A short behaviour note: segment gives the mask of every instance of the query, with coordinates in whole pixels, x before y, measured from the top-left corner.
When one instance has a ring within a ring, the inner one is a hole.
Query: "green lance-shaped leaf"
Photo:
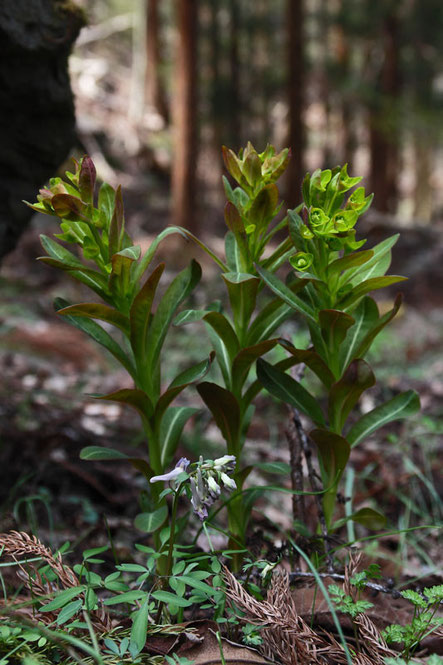
[[[345,370],[353,359],[364,356],[361,350],[364,341],[379,319],[379,314],[377,305],[373,299],[366,295],[359,304],[357,308],[353,311],[353,317],[355,322],[348,330],[345,338],[340,347],[340,355],[339,353],[341,372]]]
[[[349,521],[353,521],[362,525],[371,530],[377,531],[384,528],[386,525],[387,519],[381,512],[369,507],[364,507],[345,517],[338,520],[333,524],[332,529],[335,530],[340,528]]]
[[[152,512],[146,512],[138,514],[135,518],[134,522],[134,526],[141,531],[147,533],[152,533],[162,526],[168,515],[168,509],[166,505],[164,505]]]
[[[117,450],[104,447],[100,446],[87,446],[82,449],[80,453],[80,459],[90,461],[107,461],[123,459],[129,459],[128,455]]]
[[[383,316],[379,318],[376,324],[372,326],[372,327],[367,334],[361,341],[356,353],[359,357],[363,357],[370,347],[374,339],[381,331],[397,314],[402,304],[402,295],[398,294],[394,302],[393,308]]]
[[[113,187],[107,183],[103,183],[100,187],[98,197],[98,207],[105,221],[104,227],[108,229],[111,223],[114,207],[115,195],[115,191]]]
[[[98,303],[81,303],[76,305],[71,305],[58,311],[59,314],[64,315],[80,316],[104,321],[113,325],[122,330],[127,336],[129,333],[129,322],[127,317],[114,308]]]
[[[211,382],[203,382],[196,387],[201,397],[211,412],[217,425],[228,444],[228,453],[233,454],[238,454],[237,445],[240,431],[241,417],[240,406],[235,396],[228,390]]]
[[[248,376],[251,366],[257,359],[265,354],[275,346],[278,340],[275,339],[271,340],[265,340],[255,345],[243,348],[234,359],[232,367],[232,385],[240,392]]]
[[[284,339],[280,338],[279,342],[294,358],[294,365],[303,363],[312,370],[328,390],[334,382],[334,376],[328,366],[317,352],[312,347],[308,349],[296,349],[291,343]]]
[[[416,392],[411,389],[398,395],[381,405],[376,407],[361,417],[349,431],[346,438],[353,447],[372,433],[390,422],[408,417],[417,412],[420,408],[420,401]]]
[[[135,297],[130,310],[130,326],[131,330],[130,334],[131,344],[135,357],[138,363],[142,363],[147,354],[147,336],[151,315],[152,304],[154,299],[158,284],[166,264],[162,263],[155,269],[146,281]]]
[[[177,327],[201,321],[208,312],[208,310],[192,310],[190,309],[181,311],[175,318],[172,323],[172,325]]]
[[[159,429],[159,440],[161,445],[160,456],[162,469],[166,468],[171,461],[176,451],[184,426],[191,416],[198,412],[198,408],[188,407],[169,407],[162,418]]]
[[[325,429],[315,429],[310,432],[310,436],[317,446],[322,477],[324,487],[330,487],[323,498],[323,506],[327,525],[329,528],[336,501],[336,494],[338,484],[348,461],[350,452],[350,444],[344,437]]]
[[[50,257],[57,260],[65,265],[67,269],[82,269],[85,267],[79,259],[71,252],[57,242],[42,233],[40,239],[42,246]],[[47,257],[41,257],[41,259],[45,259]]]
[[[146,592],[139,589],[137,590],[133,590],[113,596],[105,599],[103,603],[108,606],[116,605],[124,603],[129,603],[134,604],[136,601],[141,600],[146,597]]]
[[[249,212],[249,217],[251,221],[257,228],[260,233],[265,229],[274,216],[275,210],[278,204],[279,193],[276,184],[269,184],[263,187],[255,198]]]
[[[329,404],[328,413],[331,426],[336,432],[340,433],[349,414],[358,401],[363,392],[374,385],[376,381],[373,373],[369,365],[363,359],[355,359],[348,367],[341,379],[332,386],[329,393]]]
[[[242,172],[250,186],[253,188],[260,182],[262,177],[261,170],[261,161],[257,153],[255,151],[249,153],[244,160],[242,167]]]
[[[352,285],[356,285],[368,279],[384,275],[388,269],[391,261],[391,249],[395,244],[399,238],[399,234],[396,234],[379,243],[372,248],[373,256],[367,263],[360,267],[358,266],[346,273],[346,281],[351,281]]]
[[[318,327],[314,325],[310,325],[311,337],[316,350],[326,362],[337,379],[339,375],[339,366],[338,368],[340,346],[345,338],[348,330],[354,323],[354,318],[339,310],[329,309],[319,311],[320,334],[318,334]]]
[[[97,271],[87,268],[78,269],[69,267],[64,263],[53,258],[49,257],[38,257],[38,260],[52,267],[68,272],[72,278],[84,284],[100,296],[104,301],[111,301],[108,286],[108,281],[106,277]]]
[[[240,349],[240,345],[236,334],[229,320],[224,315],[219,312],[211,311],[204,316],[204,320],[207,324],[210,339],[216,353],[216,357],[225,381],[227,385],[230,385],[231,379],[231,366],[234,358]]]
[[[241,181],[243,177],[240,168],[239,160],[233,151],[225,146],[222,146],[222,154],[225,166],[228,171],[231,175],[237,182]],[[227,180],[225,176],[223,180]]]
[[[121,295],[130,293],[131,285],[131,268],[134,262],[135,262],[139,259],[141,251],[139,246],[130,246],[118,252],[111,257],[112,271],[109,278],[109,287],[113,293],[116,292]]]
[[[147,351],[146,362],[146,366],[152,373],[155,371],[163,344],[170,325],[178,307],[194,288],[201,278],[201,270],[200,266],[196,261],[192,260],[191,264],[176,276],[164,294],[158,306],[148,331],[146,345]]]
[[[154,409],[151,401],[146,393],[137,389],[122,389],[111,393],[102,395],[88,395],[95,399],[111,401],[128,405],[135,409],[144,418],[149,418],[153,415]]]
[[[152,597],[161,602],[167,603],[177,607],[188,607],[194,604],[192,601],[167,591],[159,590],[152,593]]]
[[[153,471],[146,460],[142,458],[129,457],[128,455],[117,450],[99,446],[87,446],[82,449],[80,453],[80,459],[88,461],[104,461],[125,460],[144,475],[147,480],[153,475]]]
[[[272,273],[257,265],[256,267],[257,271],[269,288],[286,303],[294,309],[304,315],[310,321],[315,322],[315,313],[314,309],[300,298],[278,278]]]
[[[335,433],[325,429],[314,429],[309,434],[310,438],[315,442],[319,452],[319,457],[321,465],[325,472],[325,478],[328,487],[332,483],[337,484],[345,468],[349,458],[350,452],[350,445],[347,439]]]
[[[257,362],[257,377],[264,387],[269,392],[278,399],[296,408],[310,417],[314,423],[321,426],[325,426],[325,421],[323,413],[318,403],[315,399],[302,385],[287,374],[263,360],[260,357]]]
[[[140,246],[130,246],[118,252],[112,256],[112,270],[114,274],[119,275],[123,272],[122,271],[140,258],[141,251]]]
[[[261,266],[272,273],[275,273],[280,266],[293,255],[296,251],[292,244],[291,238],[285,238],[269,256],[261,262]],[[255,256],[261,257],[262,253],[267,245],[270,238],[277,227],[274,227],[272,231],[264,237]]]
[[[149,599],[146,598],[141,607],[135,614],[135,619],[134,617],[130,635],[130,640],[131,658],[134,658],[141,652],[145,645],[147,638],[147,629],[149,614]]]
[[[46,612],[51,612],[60,609],[66,605],[76,597],[84,592],[86,589],[85,585],[81,585],[63,590],[56,594],[55,599],[51,601],[42,607],[39,611]]]
[[[399,282],[407,280],[407,278],[405,277],[394,275],[387,276],[384,276],[372,278],[365,281],[357,286],[354,287],[353,291],[343,298],[338,304],[342,309],[352,309],[352,308],[358,300],[371,291],[378,290]]]
[[[142,257],[136,267],[135,265],[133,277],[136,282],[137,282],[141,279],[145,271],[146,271],[155,255],[156,250],[162,241],[168,236],[172,234],[178,234],[185,238],[187,238],[183,230],[178,227],[171,227],[166,228],[160,233],[156,237],[151,244],[149,248]]]
[[[40,237],[41,244],[49,256],[47,257],[40,257],[37,259],[53,267],[69,272],[69,273],[75,279],[85,284],[99,295],[105,300],[109,300],[109,291],[106,277],[95,270],[83,265],[81,261],[71,252],[54,240],[42,234]]]
[[[251,346],[261,341],[269,338],[273,333],[292,313],[292,309],[285,303],[278,299],[274,299],[265,306],[257,315],[251,324],[248,331],[246,343]]]
[[[116,341],[98,324],[92,320],[77,316],[65,315],[65,318],[75,327],[81,330],[105,348],[123,365],[130,375],[134,378],[135,374],[135,368],[131,359],[125,353]],[[57,312],[69,306],[71,304],[61,298],[56,298],[54,302],[54,307]]]
[[[368,262],[373,256],[373,250],[363,250],[365,251],[355,252],[338,259],[329,264],[327,270],[328,278],[332,278],[349,269],[358,266],[360,266]]]
[[[225,206],[224,213],[225,221],[227,226],[229,230],[233,232],[235,235],[244,233],[244,224],[240,214],[236,206],[230,201],[228,201]]]
[[[245,273],[231,273],[222,274],[224,280],[227,287],[234,318],[234,321],[239,321],[247,325],[256,305],[257,292],[260,282],[259,277]]]
[[[313,234],[306,226],[298,213],[294,210],[288,210],[288,225],[289,235],[294,247],[299,251],[308,251],[308,246],[307,241]]]
[[[164,413],[170,404],[185,388],[191,384],[201,380],[206,375],[210,368],[215,356],[215,352],[212,351],[207,359],[204,360],[192,367],[187,369],[179,374],[170,384],[165,392],[160,396],[155,409],[155,421],[159,423]]]
[[[244,410],[248,405],[248,408],[251,408],[251,403],[255,397],[259,394],[263,387],[262,383],[257,379],[252,382],[245,392],[242,397],[242,405]],[[296,360],[292,356],[275,363],[274,367],[284,372],[292,367],[297,364]]]
[[[227,266],[229,270],[235,273],[239,273],[244,272],[247,268],[250,254],[249,249],[245,240],[241,234],[235,235],[232,231],[228,231],[225,237],[225,250]]]

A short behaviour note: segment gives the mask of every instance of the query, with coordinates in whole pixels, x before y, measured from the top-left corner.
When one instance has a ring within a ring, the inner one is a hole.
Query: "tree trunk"
[[[165,92],[163,87],[160,73],[161,67],[160,44],[159,9],[159,0],[146,0],[147,4],[146,15],[146,55],[147,59],[146,70],[146,96],[147,104],[157,112],[163,119],[167,123],[169,116]]]
[[[242,107],[240,95],[240,87],[239,36],[240,8],[238,0],[229,0],[230,20],[229,66],[230,76],[229,96],[230,104],[228,118],[228,126],[230,146],[237,151],[240,148],[241,140],[241,123]]]
[[[177,0],[178,47],[176,56],[175,73],[174,128],[174,152],[172,170],[172,216],[174,224],[184,226],[195,232],[197,225],[197,217],[195,213],[196,168],[197,160],[197,111],[196,107],[197,97],[196,50],[196,0]]]
[[[427,132],[416,130],[414,134],[415,177],[414,208],[414,217],[423,222],[429,223],[432,217],[433,190],[431,181],[433,169],[433,150],[432,139]]]
[[[0,257],[12,250],[31,217],[33,213],[21,200],[35,201],[38,190],[66,158],[76,139],[75,130],[75,112],[68,71],[68,57],[72,46],[84,22],[84,15],[74,3],[61,3],[54,0],[1,0],[0,7]]]
[[[370,187],[375,196],[375,205],[378,210],[385,212],[395,212],[397,197],[398,143],[398,137],[396,117],[387,117],[387,108],[392,106],[396,103],[400,87],[400,81],[398,55],[398,22],[396,17],[389,15],[384,19],[383,34],[383,42],[384,58],[380,78],[380,102],[370,110],[370,146],[371,160]]]
[[[295,207],[301,201],[301,186],[304,173],[303,166],[304,133],[303,120],[303,85],[304,81],[303,70],[303,0],[287,0],[288,43],[287,47],[288,57],[288,94],[289,116],[289,145],[292,155],[287,172],[287,192],[286,199],[289,207]]]

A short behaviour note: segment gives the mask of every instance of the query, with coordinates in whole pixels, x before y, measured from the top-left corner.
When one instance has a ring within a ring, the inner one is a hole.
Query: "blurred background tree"
[[[88,152],[96,161],[100,176],[114,184],[121,180],[126,188],[130,208],[154,212],[145,230],[155,231],[172,221],[196,230],[217,231],[223,195],[220,180],[223,169],[219,151],[222,143],[237,149],[249,140],[261,151],[268,142],[292,148],[292,161],[284,194],[289,205],[295,206],[300,198],[300,183],[305,171],[349,162],[349,173],[364,174],[366,187],[375,193],[374,211],[398,216],[401,223],[425,224],[440,215],[443,205],[442,113],[443,91],[443,3],[439,0],[308,0],[94,0],[77,0],[88,18],[70,60],[72,85],[75,93],[79,143],[77,153]]]

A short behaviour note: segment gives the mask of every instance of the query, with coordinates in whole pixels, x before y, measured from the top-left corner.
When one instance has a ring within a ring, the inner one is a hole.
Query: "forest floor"
[[[51,219],[37,220],[14,253],[7,258],[2,266],[0,300],[0,533],[11,529],[32,532],[53,549],[67,541],[71,543],[68,562],[78,560],[81,550],[106,544],[110,534],[119,560],[133,560],[134,544],[150,540],[131,526],[134,516],[140,511],[139,498],[144,481],[130,466],[119,462],[86,462],[79,459],[80,450],[87,445],[102,445],[126,452],[143,451],[143,437],[133,415],[118,405],[99,402],[87,396],[129,386],[128,377],[77,330],[60,321],[51,308],[54,296],[80,301],[85,298],[82,288],[69,282],[66,276],[34,260],[39,253],[37,231],[50,232]],[[443,481],[441,471],[443,442],[443,310],[437,298],[428,297],[433,271],[442,269],[425,261],[417,280],[408,287],[406,305],[370,353],[378,382],[361,407],[369,411],[382,393],[385,398],[411,388],[419,392],[423,409],[416,417],[390,426],[352,452],[351,463],[356,475],[353,490],[354,507],[369,504],[380,509],[389,518],[387,532],[413,528],[409,533],[397,533],[360,543],[367,561],[380,563],[384,580],[392,580],[397,588],[442,584],[441,562],[443,553],[437,525],[442,519]],[[256,503],[248,542],[254,557],[272,559],[280,552],[292,523],[291,500],[278,493],[271,493]],[[258,416],[248,436],[245,453],[251,462],[290,461],[285,436],[288,414],[261,396],[257,410]],[[206,457],[224,454],[222,441],[206,416],[196,416],[185,432],[179,454],[194,460],[203,452]],[[177,328],[168,339],[170,371],[204,357],[206,350],[200,334],[190,335]],[[402,623],[409,611],[402,600],[379,593],[371,616],[380,628],[390,622]],[[304,581],[297,594],[299,615],[309,617],[313,600],[311,584]],[[323,601],[315,601],[316,622],[325,629],[333,629],[331,616]],[[289,479],[254,472],[249,479],[252,484],[278,483],[290,488]],[[307,339],[305,332],[290,324],[283,332],[303,344]],[[218,287],[211,272],[203,288],[213,298]],[[304,520],[313,527],[313,507],[308,501]],[[415,242],[414,256],[435,251],[435,247],[419,248]],[[412,263],[404,250],[398,272]],[[437,640],[428,643],[431,651],[442,652]],[[199,407],[197,392],[188,398]],[[198,525],[194,525],[187,536],[191,539]],[[148,242],[140,231],[141,243]],[[349,534],[342,533],[343,543]]]

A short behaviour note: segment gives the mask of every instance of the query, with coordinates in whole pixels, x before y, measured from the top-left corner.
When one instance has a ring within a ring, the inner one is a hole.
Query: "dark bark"
[[[33,213],[22,203],[22,199],[34,202],[37,191],[56,170],[66,157],[75,142],[75,113],[67,66],[69,52],[84,22],[83,15],[74,4],[52,0],[2,0],[0,4],[0,143],[2,147],[0,155],[0,258],[13,249]]]
[[[196,52],[196,0],[178,0],[177,5],[178,43],[175,70],[175,83],[176,87],[174,109],[174,151],[172,173],[172,215],[174,224],[184,226],[196,232],[197,218],[195,211],[196,184],[197,144],[197,111],[196,107],[197,95]]]
[[[380,77],[378,102],[370,111],[370,146],[371,160],[370,187],[375,196],[375,205],[381,212],[395,212],[397,197],[398,145],[397,123],[392,115],[392,111],[395,107],[400,88],[398,33],[398,21],[394,15],[388,15],[384,20],[382,36],[384,57]],[[390,108],[389,115],[386,111]]]
[[[304,173],[303,166],[304,133],[303,120],[303,103],[304,99],[303,90],[304,77],[303,70],[303,0],[288,0],[287,5],[288,49],[288,94],[289,116],[289,139],[288,144],[291,149],[292,156],[287,171],[287,190],[286,199],[289,207],[295,207],[301,200],[301,186]]]
[[[229,55],[230,84],[229,88],[230,112],[228,113],[229,135],[230,146],[237,150],[240,148],[241,140],[241,116],[242,110],[240,94],[240,73],[239,50],[239,38],[240,6],[237,0],[230,0],[229,4],[230,12],[230,32]]]
[[[147,58],[146,69],[146,92],[147,102],[167,123],[169,115],[166,97],[160,73],[161,66],[160,43],[159,4],[159,0],[147,0],[146,21],[146,54]]]

